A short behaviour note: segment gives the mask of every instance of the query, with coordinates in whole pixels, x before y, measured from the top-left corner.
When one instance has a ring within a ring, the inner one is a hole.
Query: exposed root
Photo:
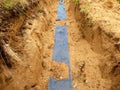
[[[12,49],[9,44],[8,44],[3,40],[1,40],[3,52],[4,51],[6,54],[7,55],[12,58],[12,62],[16,62],[17,63],[21,65],[23,65],[23,62],[22,61],[17,54],[18,53],[15,53]],[[7,56],[6,55],[6,59],[9,63]],[[15,61],[13,61],[13,60],[14,60]]]

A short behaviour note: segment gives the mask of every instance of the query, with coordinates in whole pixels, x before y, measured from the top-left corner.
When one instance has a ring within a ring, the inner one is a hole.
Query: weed
[[[120,4],[120,0],[116,0],[119,2]]]
[[[78,4],[79,2],[79,0],[74,0],[75,4]]]
[[[0,0],[1,4],[2,2],[3,7],[8,9],[13,7],[13,6],[15,2],[14,0]]]
[[[89,8],[89,6],[87,5],[83,5],[85,6],[82,6],[80,11],[83,13],[87,13],[87,12]]]

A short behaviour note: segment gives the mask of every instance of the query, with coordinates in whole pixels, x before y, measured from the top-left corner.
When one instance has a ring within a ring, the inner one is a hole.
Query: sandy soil
[[[67,15],[68,19],[67,21],[68,25],[69,39],[71,62],[73,79],[73,86],[74,90],[81,90],[79,89],[86,90],[108,90],[110,88],[111,82],[110,80],[103,79],[101,75],[101,72],[99,66],[101,61],[104,57],[102,55],[95,53],[92,49],[90,45],[86,40],[82,38],[82,34],[79,28],[79,24],[76,20],[75,18],[76,18],[74,14],[72,14],[75,10],[74,5],[69,3],[68,1],[67,8]]]
[[[91,49],[95,52],[101,54],[105,58],[100,60],[100,69],[102,77],[103,78],[109,81],[109,80],[111,81],[110,88],[107,90],[118,90],[120,89],[119,85],[120,87],[119,81],[120,83],[119,68],[120,68],[119,65],[120,60],[119,55],[120,55],[119,48],[119,36],[120,38],[119,31],[120,26],[119,23],[120,23],[119,20],[120,19],[119,15],[120,9],[119,10],[120,6],[116,1],[117,0],[107,0],[103,1],[99,0],[95,1],[88,0],[84,1],[81,0],[81,2],[78,6],[77,8],[80,8],[78,11],[78,9],[77,9],[75,18],[76,17],[77,17],[76,19],[79,24],[80,30],[81,31],[84,38],[88,41],[91,46]],[[79,10],[81,11],[81,13],[78,13]],[[83,12],[84,10],[84,14]]]
[[[11,46],[14,50],[17,53],[24,63],[25,64],[21,65],[14,63],[10,70],[8,68],[4,76],[4,74],[2,74],[2,78],[0,78],[1,82],[2,81],[1,79],[7,76],[9,80],[9,76],[5,75],[7,74],[11,76],[13,78],[2,87],[0,89],[3,90],[48,90],[48,82],[50,77],[53,77],[59,80],[63,79],[68,77],[68,66],[63,63],[52,62],[52,55],[54,44],[54,37],[55,25],[57,24],[62,25],[67,24],[68,28],[69,45],[70,51],[71,68],[72,72],[73,86],[73,90],[119,90],[119,83],[120,79],[119,74],[119,69],[120,71],[119,64],[120,54],[116,50],[114,46],[114,42],[110,40],[110,37],[107,37],[103,30],[105,29],[107,33],[107,23],[102,23],[104,28],[92,27],[92,29],[89,27],[91,26],[89,20],[86,21],[79,11],[79,5],[75,5],[71,0],[66,1],[65,3],[67,15],[67,20],[63,21],[56,21],[57,12],[57,8],[58,2],[57,4],[56,0],[52,1],[40,1],[41,6],[39,11],[38,11],[26,18],[26,19],[20,30],[15,33],[13,31],[13,38],[15,38],[10,41],[12,43]],[[100,1],[99,0],[94,3],[92,3],[90,8],[93,12],[94,13],[99,8],[94,8],[94,6],[99,6],[99,5],[95,3]],[[109,3],[103,2],[99,2],[107,9],[112,7],[110,1],[108,0]],[[119,21],[113,19],[114,23],[112,25],[116,24],[117,30],[119,26]],[[93,14],[97,17],[92,16],[92,14],[90,14],[93,18],[94,22],[98,20],[98,14]],[[80,29],[80,23],[86,24],[84,26],[84,33],[82,29],[81,27]],[[110,17],[114,17],[113,12],[112,12],[107,19],[110,19]],[[115,18],[119,19],[118,14],[115,14]],[[102,21],[104,19],[101,14],[101,16],[99,17]],[[86,2],[82,1],[83,2],[82,4],[86,5]],[[104,13],[103,9],[100,9],[102,13]],[[17,23],[17,26],[13,29],[17,29],[18,25]],[[110,53],[114,51],[114,53],[110,54]],[[90,2],[91,4],[91,0],[89,0]],[[20,21],[16,21],[16,23],[18,22]],[[45,7],[48,6],[49,4],[49,7]],[[42,9],[42,12],[38,12],[41,11]],[[111,12],[110,9],[109,12]],[[105,14],[108,15],[108,13]],[[1,77],[1,72],[0,75]]]
[[[12,38],[13,37],[19,37],[12,40],[11,39],[12,44],[11,47],[17,46],[17,48],[14,48],[17,53],[24,63],[24,65],[17,65],[15,64],[9,71],[11,72],[12,76],[12,82],[8,82],[3,86],[5,86],[4,89],[1,86],[1,90],[36,90],[43,90],[47,89],[48,81],[48,80],[51,75],[52,70],[51,72],[50,70],[52,65],[53,66],[56,65],[57,67],[56,63],[54,64],[51,63],[52,51],[52,49],[54,41],[54,29],[55,13],[57,8],[56,4],[52,5],[54,1],[52,2],[48,2],[48,0],[46,4],[46,2],[39,2],[41,3],[40,10],[39,10],[30,16],[26,18],[25,22],[24,23],[20,29],[20,31],[15,31],[18,33],[20,32],[20,35],[16,34],[13,34]],[[52,7],[44,7],[49,4]],[[41,9],[44,9],[44,12],[41,12]],[[65,67],[66,66],[61,63],[61,65]],[[15,27],[14,30],[16,29]],[[12,32],[14,33],[16,32]],[[54,67],[53,69],[55,69]],[[61,70],[60,72],[62,72]],[[7,87],[6,85],[7,83]],[[20,50],[22,51],[19,51]]]

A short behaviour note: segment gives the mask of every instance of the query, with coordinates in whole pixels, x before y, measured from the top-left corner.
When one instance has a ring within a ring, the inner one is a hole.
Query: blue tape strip
[[[62,26],[58,26],[57,24],[56,28],[55,37],[55,44],[53,54],[53,60],[56,60],[58,62],[63,62],[69,65],[70,64],[69,59],[69,54],[68,51],[69,53],[68,44],[68,39],[67,34],[68,36],[67,30],[67,26],[66,25]]]
[[[65,20],[66,19],[66,15],[65,6],[63,4],[59,4],[58,7],[58,13],[57,20]]]
[[[66,79],[59,81],[58,81],[53,78],[51,78],[49,82],[50,84],[49,88],[47,89],[52,90],[72,90],[72,88],[71,81],[72,83],[71,79]]]
[[[62,62],[68,65],[69,69],[69,77],[66,79],[60,80],[58,81],[53,78],[50,78],[49,85],[49,90],[72,90],[72,76],[70,68],[70,63],[69,54],[68,39],[67,27],[66,25],[62,26],[57,25],[56,27],[55,36],[55,44],[53,54],[53,60],[55,60],[57,62]]]
[[[55,42],[53,54],[53,60],[57,62],[62,62],[68,65],[69,71],[69,77],[65,79],[61,80],[57,80],[53,78],[50,78],[48,89],[49,90],[72,90],[72,74],[70,68],[70,61],[68,42],[68,38],[67,27],[66,25],[62,26],[56,25],[55,34]],[[58,13],[57,20],[64,20],[66,19],[66,15],[65,6],[61,4],[59,4],[58,7]],[[64,2],[64,0],[59,0],[60,2]]]
[[[64,0],[59,0],[60,2],[64,2]]]

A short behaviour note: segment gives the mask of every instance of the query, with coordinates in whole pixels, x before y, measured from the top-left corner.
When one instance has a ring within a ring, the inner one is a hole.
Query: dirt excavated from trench
[[[6,36],[7,42],[9,46],[8,50],[12,49],[11,53],[15,55],[12,56],[4,55],[1,56],[0,79],[0,90],[48,90],[48,82],[50,77],[54,77],[58,80],[68,77],[68,68],[66,64],[60,63],[52,62],[52,55],[54,44],[54,37],[55,25],[58,24],[62,25],[66,24],[68,27],[68,37],[69,41],[70,55],[73,84],[73,90],[120,90],[120,83],[119,85],[120,79],[120,68],[119,66],[120,62],[119,43],[118,43],[120,39],[109,32],[105,32],[106,28],[100,27],[100,25],[91,23],[91,19],[85,12],[86,8],[83,13],[79,11],[84,8],[80,7],[83,5],[86,5],[86,2],[82,1],[78,4],[76,4],[70,0],[65,1],[66,10],[67,14],[67,20],[63,21],[56,21],[57,13],[57,7],[58,3],[56,0],[50,1],[51,0],[43,1],[45,0],[40,0],[40,6],[38,11],[38,9],[28,17],[26,17],[23,21],[22,17],[15,19],[10,20],[13,26],[11,26],[10,30],[14,30],[7,33]],[[99,0],[94,3],[89,2],[89,9],[92,8],[92,5],[97,5],[99,2]],[[3,62],[6,56],[10,62],[6,64],[6,60],[3,65]],[[19,58],[22,62],[21,63],[14,60]]]

